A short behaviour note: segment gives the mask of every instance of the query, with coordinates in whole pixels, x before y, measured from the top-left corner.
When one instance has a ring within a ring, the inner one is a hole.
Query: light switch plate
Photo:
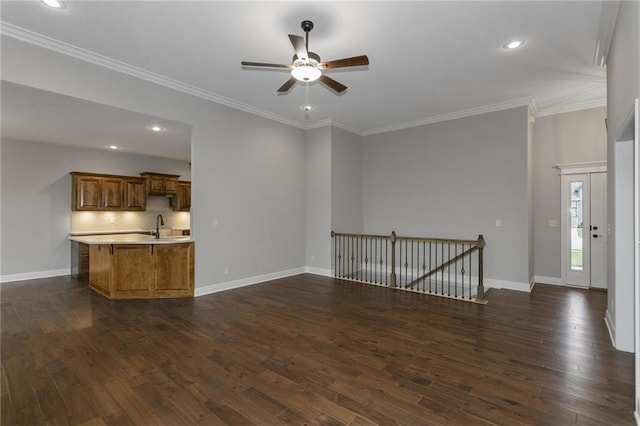
[[[502,225],[502,221],[499,219],[498,218],[495,222],[495,226],[497,227],[501,227]]]
[[[548,226],[552,228],[554,228],[558,226],[558,221],[556,220],[549,220],[548,222]]]

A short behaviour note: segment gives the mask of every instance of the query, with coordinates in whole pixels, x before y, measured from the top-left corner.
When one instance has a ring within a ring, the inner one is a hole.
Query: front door
[[[568,174],[562,176],[563,199],[564,207],[563,230],[564,236],[563,261],[566,283],[572,285],[599,288],[607,288],[606,274],[606,173],[587,173],[583,174]]]

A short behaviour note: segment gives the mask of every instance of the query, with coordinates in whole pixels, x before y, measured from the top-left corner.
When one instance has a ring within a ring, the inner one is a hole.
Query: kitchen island
[[[155,238],[154,236],[145,234],[109,234],[103,235],[71,236],[70,240],[89,245],[89,287],[110,299],[168,298],[183,297],[193,297],[194,287],[194,240],[188,236]]]

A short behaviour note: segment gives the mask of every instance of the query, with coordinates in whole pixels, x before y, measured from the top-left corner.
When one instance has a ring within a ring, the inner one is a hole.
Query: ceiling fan
[[[308,50],[308,43],[309,33],[314,27],[313,22],[305,20],[300,24],[305,33],[305,37],[289,34],[288,36],[295,51],[291,64],[277,64],[241,61],[242,67],[254,67],[277,68],[290,70],[291,76],[278,90],[278,92],[288,92],[297,81],[304,82],[310,82],[318,80],[326,85],[338,93],[342,93],[347,87],[335,80],[327,76],[324,72],[337,68],[341,68],[368,65],[369,63],[368,57],[364,55],[325,62],[321,62],[320,56],[317,54]]]

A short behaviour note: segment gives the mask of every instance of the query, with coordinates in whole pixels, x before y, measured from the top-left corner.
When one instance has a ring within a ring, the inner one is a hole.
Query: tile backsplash
[[[147,198],[147,211],[102,211],[98,212],[84,211],[73,211],[71,214],[71,233],[79,233],[112,231],[117,232],[135,230],[150,230],[155,229],[157,215],[162,214],[164,221],[163,229],[190,229],[190,212],[173,212],[170,207],[169,199],[166,197],[151,196]]]

